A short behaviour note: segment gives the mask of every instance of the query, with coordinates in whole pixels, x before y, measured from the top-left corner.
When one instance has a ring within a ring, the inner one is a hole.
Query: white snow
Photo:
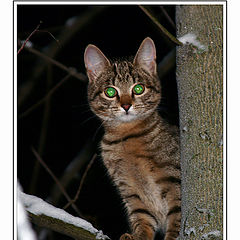
[[[26,212],[22,203],[19,197],[17,199],[17,231],[18,239],[21,240],[37,240],[35,232],[33,231],[27,217]],[[18,189],[21,187],[18,183]]]
[[[216,230],[212,231],[202,235],[201,239],[206,239],[204,240],[211,239],[213,237],[218,238],[219,236],[219,239],[222,235],[220,231]]]
[[[19,190],[18,192],[19,196],[19,197],[27,210],[32,213],[36,215],[44,215],[58,219],[65,222],[84,229],[96,235],[96,239],[110,239],[105,235],[103,235],[102,231],[99,231],[93,227],[90,223],[85,220],[78,217],[75,217],[63,210],[55,207],[51,205],[39,198],[35,196],[29,195],[24,193]]]
[[[196,231],[194,227],[192,227],[188,229],[185,229],[185,233],[187,236],[191,236],[191,234],[195,234],[193,235],[196,236]]]
[[[33,43],[29,40],[28,40],[25,45],[25,47],[32,48],[33,47]],[[25,40],[21,40],[21,44],[24,44]]]
[[[203,51],[206,51],[207,49],[208,48],[204,45],[200,43],[201,42],[197,40],[197,36],[195,34],[191,33],[188,33],[184,35],[183,36],[178,38],[178,40],[184,44],[191,44],[195,46],[199,49]]]
[[[188,130],[188,127],[186,126],[184,126],[182,130],[185,132],[189,131]]]

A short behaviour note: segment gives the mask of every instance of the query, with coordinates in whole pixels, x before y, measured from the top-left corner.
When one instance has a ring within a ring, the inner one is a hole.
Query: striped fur
[[[121,195],[126,207],[131,227],[131,234],[126,233],[121,236],[120,240],[126,240],[130,239],[139,240],[150,240],[154,239],[155,234],[158,229],[165,233],[165,240],[169,240],[176,239],[180,229],[181,207],[181,196],[180,192],[181,178],[179,156],[179,144],[178,129],[165,123],[158,114],[156,109],[160,100],[160,83],[156,73],[155,51],[155,47],[151,38],[146,38],[141,45],[133,61],[123,61],[111,63],[96,46],[90,45],[85,52],[85,63],[89,79],[89,84],[88,93],[90,106],[94,113],[102,119],[105,130],[105,134],[101,143],[102,155],[104,163],[108,170],[108,172]],[[138,95],[133,94],[132,88],[136,83],[142,83],[145,87],[144,94]],[[109,98],[105,96],[104,89],[109,86],[115,87],[118,93],[114,98]],[[121,104],[131,104],[129,112],[124,111]]]

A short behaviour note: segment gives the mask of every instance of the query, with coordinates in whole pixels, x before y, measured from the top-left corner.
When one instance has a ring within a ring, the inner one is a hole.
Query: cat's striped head
[[[146,38],[141,44],[133,61],[118,61],[111,63],[101,51],[95,45],[88,45],[85,51],[84,58],[86,68],[89,80],[88,93],[89,103],[93,112],[103,120],[105,121],[124,122],[134,121],[138,119],[143,119],[152,114],[156,109],[160,100],[160,83],[157,76],[156,65],[156,52],[154,43],[151,38]]]

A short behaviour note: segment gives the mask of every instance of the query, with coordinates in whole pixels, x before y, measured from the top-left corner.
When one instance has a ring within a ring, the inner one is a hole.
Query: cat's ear
[[[85,66],[87,70],[87,74],[89,78],[89,81],[94,81],[104,70],[107,66],[110,66],[110,62],[109,61],[101,51],[101,50],[96,47],[96,46],[89,44],[85,50],[84,57]]]
[[[143,68],[152,74],[156,74],[157,69],[156,68],[156,51],[154,43],[152,39],[148,37],[144,39],[140,46],[134,59],[134,64],[139,66]]]

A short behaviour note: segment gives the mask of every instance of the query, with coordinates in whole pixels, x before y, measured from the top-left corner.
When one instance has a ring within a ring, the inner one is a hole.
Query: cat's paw
[[[123,234],[120,238],[120,240],[134,240],[133,236],[127,233]]]

